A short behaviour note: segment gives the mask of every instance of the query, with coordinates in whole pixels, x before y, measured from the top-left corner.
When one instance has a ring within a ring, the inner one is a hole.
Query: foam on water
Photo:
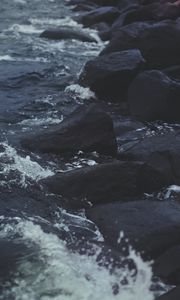
[[[96,98],[95,93],[90,90],[90,88],[85,88],[81,86],[78,84],[73,84],[68,86],[67,86],[65,90],[65,92],[73,94],[74,98],[77,99],[88,100],[93,98],[94,99]]]
[[[28,180],[34,181],[38,181],[41,179],[54,175],[54,172],[48,168],[44,168],[41,166],[35,161],[31,160],[30,156],[24,156],[26,157],[21,156],[17,153],[16,149],[6,143],[1,143],[1,148],[2,146],[4,151],[0,152],[0,172],[4,177],[8,177],[8,176],[12,171],[16,171],[19,173],[19,177],[12,178],[12,184],[13,182],[17,180],[21,186],[26,187],[28,183]],[[0,180],[0,185],[4,185],[8,183],[7,182],[2,180],[1,182]],[[11,182],[11,180],[9,180],[8,182],[9,185]]]
[[[60,26],[64,26],[73,27],[82,28],[82,26],[83,25],[79,24],[71,18],[70,17],[67,17],[63,18],[54,19],[48,18],[39,18],[41,19],[34,18],[30,18],[29,21],[30,21],[32,25],[45,25]]]
[[[180,186],[174,185],[172,185],[168,187],[165,195],[165,199],[168,199],[171,195],[172,192],[179,193],[180,193]]]
[[[36,28],[35,26],[31,25],[26,25],[14,24],[6,31],[12,31],[16,33],[32,34],[36,33],[39,34],[43,31],[41,30]]]
[[[43,126],[59,124],[63,121],[63,116],[59,117],[61,118],[55,117],[47,117],[41,118],[35,117],[37,118],[27,119],[22,121],[18,124],[25,126]]]
[[[7,299],[13,294],[16,300],[37,300],[35,299],[48,300],[52,299],[55,300],[99,300],[103,298],[105,300],[153,300],[154,298],[150,290],[152,273],[150,266],[146,263],[131,249],[129,258],[132,259],[137,269],[136,275],[127,268],[116,269],[112,273],[106,268],[98,265],[96,259],[101,249],[96,248],[96,255],[92,256],[84,255],[79,255],[68,250],[65,242],[61,241],[56,235],[44,232],[39,225],[35,225],[30,221],[16,220],[16,225],[8,224],[1,228],[0,237],[3,238],[11,237],[17,234],[20,235],[21,240],[27,243],[39,245],[40,253],[38,263],[31,260],[19,264],[17,273],[14,277],[14,282],[3,294],[0,299]],[[126,284],[121,283],[126,277]],[[113,292],[116,287],[117,293]],[[41,264],[41,267],[37,264]]]
[[[10,55],[0,55],[0,61],[17,61],[21,62],[23,61],[27,62],[25,61],[30,62],[48,62],[48,60],[47,59],[42,57],[30,58],[24,57],[26,58],[20,58],[14,57]]]

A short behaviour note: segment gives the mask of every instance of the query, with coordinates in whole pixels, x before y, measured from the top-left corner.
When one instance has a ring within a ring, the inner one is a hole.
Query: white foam
[[[0,61],[13,61],[13,58],[9,55],[0,55]]]
[[[30,62],[48,62],[48,60],[47,59],[42,57],[30,58],[20,58],[14,57],[10,55],[0,55],[0,61],[19,61],[19,62],[23,61],[27,62],[25,61]]]
[[[166,194],[165,195],[165,199],[168,199],[170,196],[172,192],[179,193],[180,193],[180,186],[174,185],[172,185],[168,187],[167,190]]]
[[[0,237],[5,237],[17,234],[21,234],[21,239],[27,242],[38,245],[40,249],[40,257],[38,262],[31,260],[21,263],[18,267],[17,275],[14,279],[14,285],[8,288],[4,296],[9,297],[13,294],[16,300],[34,300],[38,299],[45,300],[101,300],[103,296],[103,300],[153,300],[153,295],[150,291],[152,272],[150,266],[146,263],[131,249],[130,256],[137,268],[136,274],[127,268],[117,269],[111,274],[106,267],[100,267],[96,261],[97,255],[101,249],[96,248],[96,255],[92,256],[82,255],[70,252],[66,247],[66,244],[53,234],[44,233],[39,225],[35,225],[30,221],[16,221],[16,225],[6,225],[0,232]],[[118,286],[120,291],[116,294],[113,293],[113,287]],[[125,277],[127,282],[125,285],[121,283]]]
[[[25,0],[14,0],[14,2],[20,4],[24,5],[27,4]]]
[[[38,29],[32,25],[26,25],[14,24],[7,30],[9,31],[13,31],[17,33],[31,34],[38,33],[38,34],[42,32],[42,30]]]
[[[39,19],[35,18],[31,18],[28,20],[32,23],[30,24],[37,25],[46,25],[59,26],[63,26],[82,28],[82,25],[79,24],[75,21],[69,17],[66,17],[64,18],[53,19],[49,18],[41,18]]]
[[[22,121],[18,124],[25,126],[43,126],[59,124],[63,121],[63,116],[59,117],[61,118],[57,117],[49,117],[39,118],[35,117],[37,118],[27,119]]]
[[[4,150],[3,152],[0,152],[0,158],[2,162],[0,163],[0,167],[1,169],[0,174],[4,174],[2,175],[6,177],[13,171],[18,171],[20,175],[19,183],[21,186],[26,187],[28,183],[28,179],[35,181],[54,175],[53,171],[47,168],[44,168],[41,166],[35,161],[31,160],[30,156],[27,156],[23,157],[18,154],[15,148],[14,148],[6,143],[1,143],[1,146],[3,146]],[[6,184],[6,182],[1,181],[1,185]],[[12,182],[16,181],[12,178]],[[9,180],[8,184],[11,183]]]
[[[75,98],[79,98],[83,100],[88,100],[93,98],[94,99],[96,98],[95,93],[90,90],[90,88],[85,88],[83,87],[78,84],[74,84],[67,86],[65,90],[65,92],[69,93],[73,93],[73,95]]]

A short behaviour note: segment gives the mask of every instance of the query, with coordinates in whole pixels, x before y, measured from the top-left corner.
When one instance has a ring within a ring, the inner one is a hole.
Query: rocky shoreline
[[[153,260],[153,274],[167,285],[173,287],[170,291],[154,300],[179,300],[180,294],[180,130],[180,1],[166,0],[70,0],[66,2],[74,12],[74,20],[85,27],[97,30],[101,40],[106,43],[100,55],[86,63],[74,84],[78,84],[84,88],[89,88],[92,92],[90,100],[76,107],[58,124],[32,132],[27,135],[22,133],[19,138],[22,148],[33,153],[71,159],[76,155],[85,155],[93,159],[91,164],[66,172],[58,172],[51,176],[39,180],[40,186],[33,186],[34,191],[17,189],[13,195],[3,187],[0,191],[2,214],[11,217],[18,217],[22,215],[39,216],[48,220],[41,224],[45,232],[56,232],[57,236],[67,241],[69,248],[83,252],[92,247],[81,238],[83,237],[94,244],[98,244],[102,247],[106,262],[113,257],[115,263],[119,263],[118,256],[122,253],[127,255],[129,244],[147,261]],[[86,218],[97,226],[104,239],[104,243],[95,243],[93,233],[71,228],[75,239],[73,243],[66,231],[52,227],[56,207],[63,208],[70,212],[85,211]],[[97,40],[82,29],[61,27],[57,29],[48,29],[40,34],[40,39],[61,40],[71,39],[95,44]],[[5,244],[2,256],[7,260]]]
[[[78,15],[74,19],[86,27],[98,30],[100,38],[108,42],[98,57],[87,62],[79,77],[78,82],[82,86],[90,88],[96,95],[95,105],[85,105],[74,112],[61,124],[47,132],[22,140],[23,145],[38,152],[73,153],[79,150],[87,152],[95,152],[109,156],[109,161],[63,174],[58,174],[42,181],[49,191],[66,197],[67,201],[65,206],[69,208],[85,208],[87,217],[97,225],[104,237],[106,242],[111,249],[121,250],[122,245],[117,244],[119,233],[122,229],[126,237],[130,239],[131,244],[146,258],[155,260],[153,268],[155,274],[169,284],[178,286],[171,291],[157,299],[166,300],[178,300],[180,296],[179,288],[180,280],[180,217],[179,194],[175,192],[169,193],[170,197],[166,198],[162,191],[169,187],[180,185],[180,55],[180,1],[161,0],[157,1],[99,0],[71,0],[67,2]],[[144,127],[149,128],[144,135],[140,133]],[[119,118],[113,118],[117,109]],[[62,34],[57,31],[55,39]],[[52,39],[53,32],[47,37]],[[157,128],[168,128],[164,131]]]

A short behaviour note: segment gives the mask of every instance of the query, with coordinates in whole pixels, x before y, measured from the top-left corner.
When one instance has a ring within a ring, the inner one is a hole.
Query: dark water
[[[38,156],[34,153],[27,152],[21,148],[20,141],[21,137],[35,131],[61,122],[76,106],[81,105],[90,98],[91,92],[76,85],[77,76],[86,61],[98,53],[103,45],[98,39],[96,33],[87,31],[97,38],[98,43],[86,43],[69,40],[56,42],[42,39],[38,36],[44,29],[65,26],[76,27],[81,26],[72,21],[72,13],[63,0],[1,0],[0,35],[0,194],[1,205],[0,216],[0,299],[33,300],[37,299],[78,300],[100,299],[109,300],[113,299],[124,300],[152,300],[154,295],[150,292],[151,280],[151,268],[145,263],[132,251],[130,255],[134,262],[138,271],[135,278],[128,270],[118,269],[111,275],[107,269],[98,266],[96,259],[99,250],[97,249],[94,256],[81,255],[71,252],[64,241],[64,236],[73,241],[75,232],[77,236],[85,235],[96,241],[102,242],[102,237],[95,225],[86,219],[83,211],[71,213],[56,206],[50,195],[46,195],[39,184],[39,180],[52,175],[60,170],[74,168],[88,164],[92,165],[94,161],[88,157],[81,157],[76,156],[70,161],[64,161],[60,158],[46,155]],[[119,293],[115,295],[112,287],[118,284],[120,286]],[[125,287],[120,285],[125,275],[127,283]]]

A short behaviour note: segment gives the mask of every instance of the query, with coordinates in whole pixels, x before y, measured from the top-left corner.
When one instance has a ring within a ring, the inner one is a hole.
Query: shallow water
[[[22,209],[6,208],[6,214],[0,207],[0,241],[1,249],[0,268],[5,271],[0,272],[0,299],[33,300],[37,299],[48,300],[53,299],[66,300],[100,300],[103,296],[104,300],[154,300],[154,293],[150,290],[152,283],[152,274],[150,265],[146,263],[131,249],[128,257],[134,262],[136,272],[125,267],[115,268],[112,273],[111,268],[104,267],[97,262],[97,258],[101,250],[100,246],[92,246],[94,255],[82,254],[70,250],[66,241],[61,239],[62,230],[75,245],[80,238],[86,237],[92,241],[102,243],[103,239],[95,225],[84,217],[84,211],[74,213],[55,207],[50,219],[43,218],[33,206],[40,194],[49,199],[39,184],[39,180],[51,176],[57,172],[62,172],[88,165],[96,165],[96,157],[83,157],[79,153],[70,161],[65,161],[60,158],[44,155],[40,156],[21,149],[19,140],[22,135],[27,135],[33,131],[60,123],[77,105],[81,105],[85,101],[90,101],[94,95],[89,89],[85,89],[76,84],[76,79],[85,62],[92,57],[96,56],[103,46],[96,33],[87,29],[85,30],[97,39],[97,43],[85,43],[77,41],[51,41],[39,38],[39,34],[45,29],[61,26],[82,27],[72,20],[72,13],[63,0],[1,0],[0,45],[0,158],[0,180],[1,200],[5,200],[4,196],[8,191],[8,200],[14,202],[22,200],[24,196],[32,197],[33,203],[25,202]],[[30,215],[28,210],[30,206],[36,215]],[[37,202],[37,207],[42,204]]]

